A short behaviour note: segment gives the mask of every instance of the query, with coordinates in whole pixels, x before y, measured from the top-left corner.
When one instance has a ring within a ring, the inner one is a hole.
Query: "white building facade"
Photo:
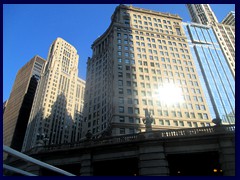
[[[47,144],[56,144],[76,141],[81,138],[80,136],[82,115],[85,81],[78,78],[78,64],[79,56],[76,49],[70,44],[61,38],[57,38],[50,47],[46,66],[39,85],[34,99],[33,108],[30,116],[22,150],[25,151],[42,143]]]

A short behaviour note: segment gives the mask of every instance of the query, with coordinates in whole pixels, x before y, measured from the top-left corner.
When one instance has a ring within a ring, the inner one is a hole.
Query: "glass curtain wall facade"
[[[235,124],[235,81],[224,55],[221,49],[214,33],[211,27],[203,25],[191,23],[183,23],[184,30],[187,36],[191,51],[192,51],[195,63],[199,70],[198,69],[199,76],[203,85],[205,94],[207,95],[208,103],[210,108],[211,116],[222,119],[222,123],[227,124]]]
[[[211,26],[216,37],[222,50],[222,51],[226,58],[232,74],[235,78],[235,15],[231,13],[229,13],[227,17],[224,19],[222,23],[218,23],[218,21],[214,13],[211,9],[209,4],[186,4],[192,20],[192,22]]]

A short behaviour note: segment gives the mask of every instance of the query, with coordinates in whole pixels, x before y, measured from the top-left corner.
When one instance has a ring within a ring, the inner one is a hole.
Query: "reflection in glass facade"
[[[183,23],[184,30],[188,39],[189,44],[192,52],[193,57],[195,61],[201,82],[205,93],[212,117],[221,118],[223,124],[235,124],[235,81],[227,62],[224,56],[212,29],[208,26],[191,23]]]

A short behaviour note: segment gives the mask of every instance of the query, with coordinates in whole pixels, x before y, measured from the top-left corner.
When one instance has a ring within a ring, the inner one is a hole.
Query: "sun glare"
[[[159,86],[159,93],[158,97],[161,102],[169,105],[177,103],[180,103],[184,101],[183,98],[183,96],[181,88],[176,86],[176,85],[168,83],[167,84],[163,84],[160,88]]]

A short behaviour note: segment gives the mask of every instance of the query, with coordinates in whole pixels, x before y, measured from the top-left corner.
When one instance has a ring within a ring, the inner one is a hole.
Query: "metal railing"
[[[24,160],[24,161],[33,163],[34,164],[38,165],[47,169],[58,173],[63,175],[70,176],[77,176],[73,174],[68,172],[61,169],[48,164],[33,158],[27,155],[17,151],[5,145],[3,145],[3,151],[11,155],[19,158]],[[27,172],[18,168],[17,168],[4,164],[3,167],[4,169],[27,176],[37,176],[37,175]]]
[[[70,143],[60,144],[45,146],[36,147],[25,153],[30,154],[32,154],[40,152],[48,152],[60,150],[72,149],[89,147],[114,144],[131,142],[144,140],[159,139],[175,138],[182,137],[203,136],[214,135],[224,133],[235,133],[235,125],[223,125],[219,126],[215,126],[203,127],[196,128],[178,129],[162,130],[146,132],[141,132],[143,133],[125,135],[109,137],[107,138],[97,139],[83,140],[78,142]]]

